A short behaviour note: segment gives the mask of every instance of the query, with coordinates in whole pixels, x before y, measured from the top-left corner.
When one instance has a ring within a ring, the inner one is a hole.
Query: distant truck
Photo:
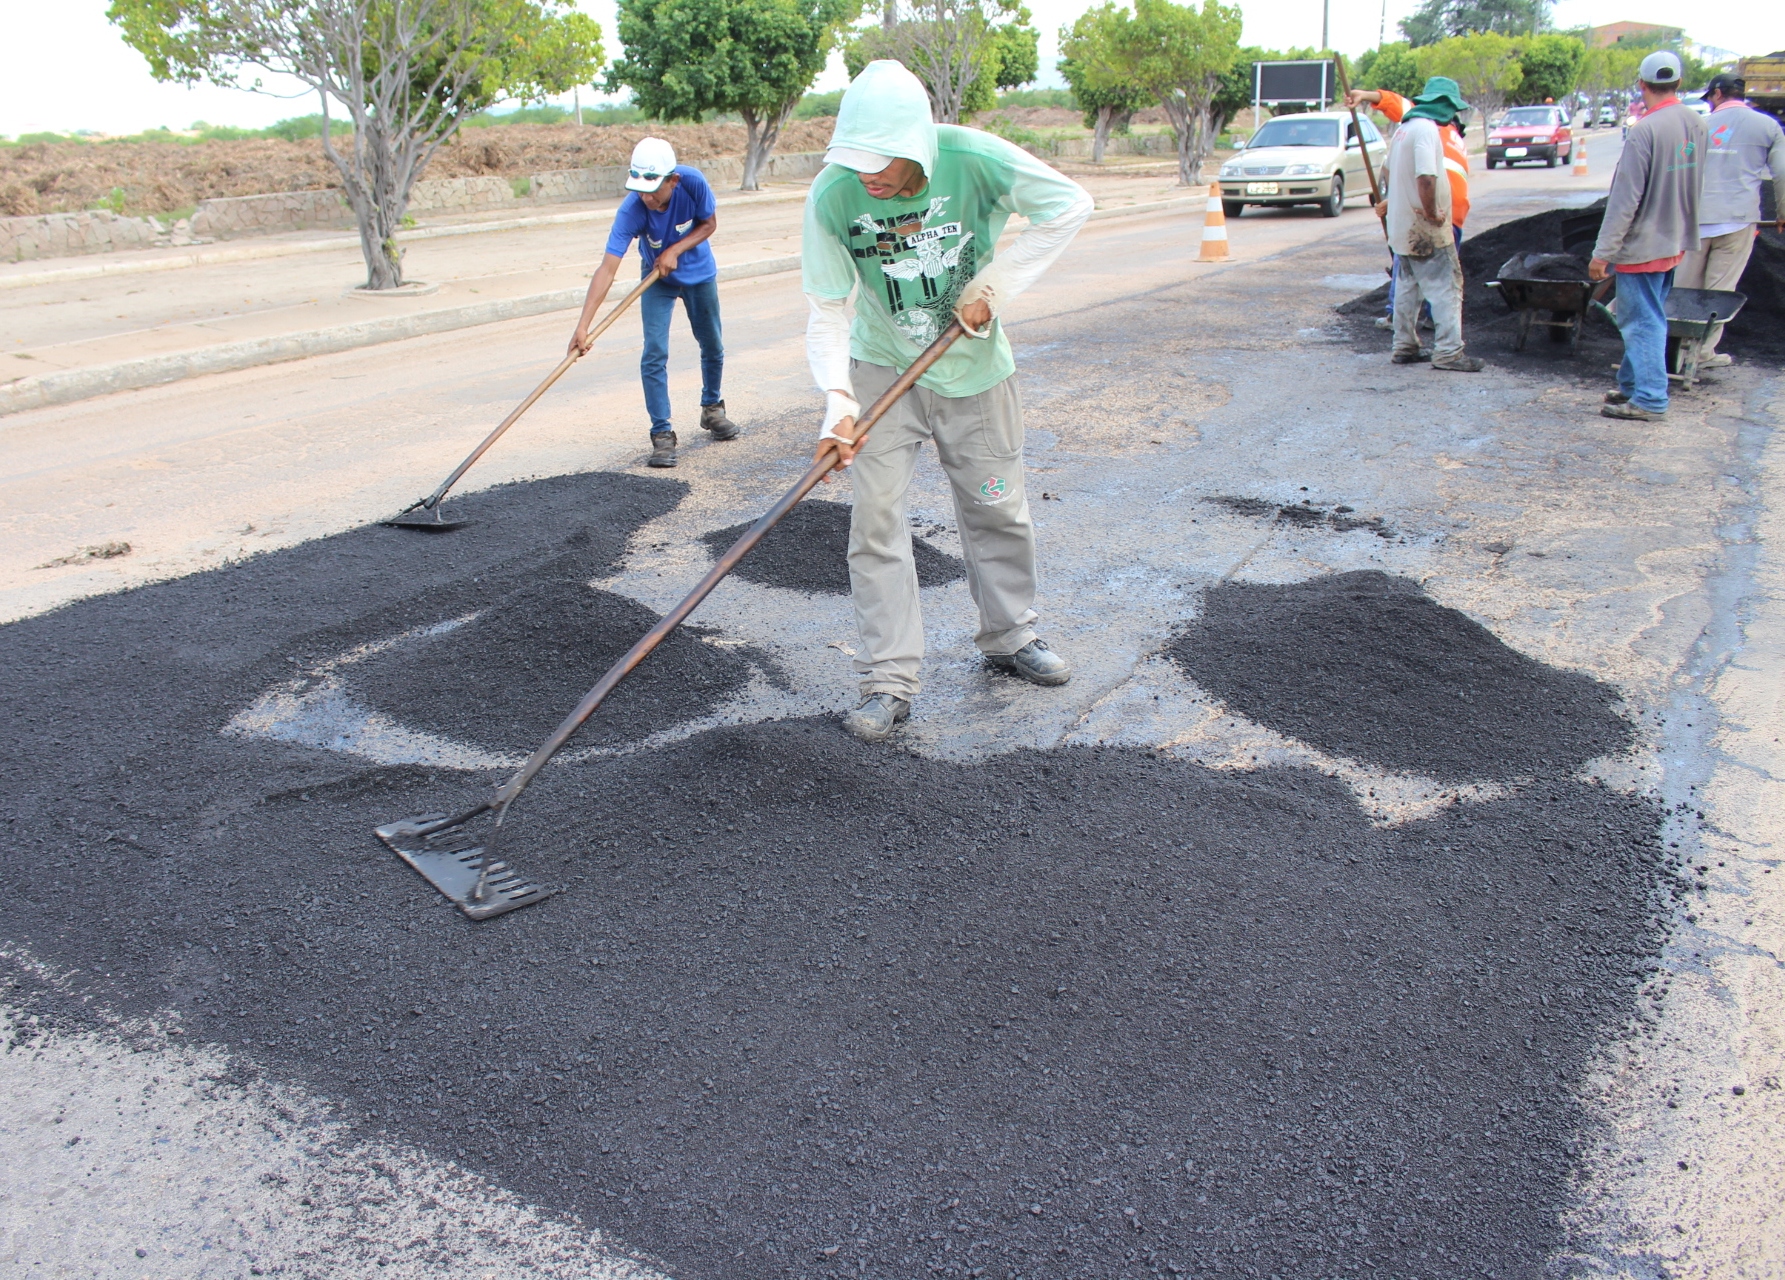
[[[1762,57],[1744,58],[1738,64],[1737,75],[1745,81],[1747,98],[1750,104],[1785,120],[1785,49]]]

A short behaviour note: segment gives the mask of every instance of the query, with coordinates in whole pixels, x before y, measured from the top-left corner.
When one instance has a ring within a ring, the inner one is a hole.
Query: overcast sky
[[[268,84],[287,98],[203,86],[191,89],[155,83],[140,56],[126,46],[104,16],[107,0],[56,0],[46,3],[8,5],[8,38],[0,48],[0,135],[82,129],[125,134],[162,126],[185,128],[197,120],[253,127],[318,110],[314,96],[298,96],[302,86]],[[1558,0],[1554,21],[1563,27],[1625,20],[1680,24],[1699,42],[1751,55],[1785,48],[1785,5],[1775,0],[1721,0],[1687,16],[1677,0]],[[1246,20],[1244,42],[1275,47],[1319,44],[1322,18],[1320,0],[1241,0]],[[1340,49],[1353,54],[1375,45],[1383,19],[1383,0],[1331,0],[1332,41]],[[1087,0],[1027,0],[1042,36],[1043,83],[1056,84],[1057,31],[1087,7]],[[601,23],[610,57],[617,53],[612,0],[582,0],[582,7]],[[1396,21],[1416,7],[1416,0],[1387,0],[1387,31],[1393,40]],[[840,88],[845,81],[840,61],[834,57],[818,88]]]

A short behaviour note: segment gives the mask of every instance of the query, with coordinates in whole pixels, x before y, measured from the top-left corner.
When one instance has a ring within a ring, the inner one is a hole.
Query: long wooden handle
[[[1381,190],[1375,175],[1366,140],[1362,131],[1357,109],[1348,100],[1347,104],[1372,193],[1372,210],[1382,202]],[[1348,99],[1350,91],[1343,57],[1335,52],[1333,56],[1339,77],[1341,89]],[[1383,233],[1387,239],[1386,221],[1382,220]]]
[[[540,770],[587,721],[612,690],[679,626],[751,549],[836,466],[835,456],[829,453],[813,463],[799,480],[749,529],[719,559],[688,595],[611,667],[489,803],[501,815]],[[855,438],[858,444],[892,405],[897,402],[964,332],[957,319],[858,417]]]
[[[451,473],[432,494],[418,505],[426,511],[435,508],[453,486],[484,454],[584,353],[572,350],[520,404],[515,407]],[[634,289],[603,317],[589,335],[591,344],[660,277],[661,269],[654,265]]]

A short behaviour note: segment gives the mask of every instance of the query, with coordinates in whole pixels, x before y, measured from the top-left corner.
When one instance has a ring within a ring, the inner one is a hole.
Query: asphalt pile
[[[1586,282],[1590,279],[1587,261],[1575,254],[1558,254],[1532,253],[1515,255],[1502,264],[1497,273],[1497,278],[1537,281],[1559,281]]]
[[[516,648],[497,607],[521,592],[617,561],[631,532],[679,500],[678,484],[598,474],[510,486],[460,500],[479,523],[435,539],[376,526],[0,627],[0,753],[8,850],[21,873],[0,908],[6,951],[75,975],[41,1012],[77,1025],[91,1008],[175,1016],[190,1040],[229,1046],[241,1071],[263,1070],[339,1100],[348,1119],[482,1172],[548,1208],[577,1215],[685,1277],[1250,1277],[1537,1275],[1556,1248],[1587,1128],[1577,1089],[1655,963],[1669,879],[1654,809],[1568,772],[1616,733],[1591,685],[1486,650],[1407,583],[1329,583],[1294,599],[1214,594],[1195,678],[1320,741],[1438,775],[1541,769],[1519,793],[1389,829],[1371,826],[1344,785],[1313,770],[1212,771],[1140,750],[1065,748],[960,764],[861,746],[826,719],[726,726],[654,750],[560,762],[542,774],[510,817],[504,852],[523,873],[565,886],[551,901],[481,925],[466,921],[372,837],[373,824],[481,797],[498,775],[404,766],[219,732],[241,707],[312,662],[482,608],[492,623],[441,634],[467,671]],[[1381,684],[1399,703],[1362,729],[1363,695],[1301,714],[1256,688],[1268,671],[1312,697],[1360,672],[1335,658],[1322,680],[1295,671],[1350,618],[1368,649],[1404,660]],[[632,734],[688,710],[642,704]],[[1418,644],[1466,646],[1448,668]],[[1509,716],[1537,745],[1508,743]],[[35,980],[18,965],[14,999]]]
[[[847,561],[851,507],[841,503],[808,499],[792,509],[734,571],[736,576],[755,583],[818,594],[847,595],[851,589]],[[964,563],[914,535],[912,542],[919,587],[941,586],[965,577]],[[701,538],[715,561],[754,524],[753,520],[707,533]]]
[[[1585,374],[1621,357],[1622,343],[1614,327],[1589,317],[1577,355],[1569,358],[1559,330],[1551,342],[1531,341],[1521,354],[1509,350],[1516,318],[1486,282],[1501,277],[1505,264],[1537,256],[1555,264],[1543,270],[1571,272],[1521,277],[1539,279],[1586,278],[1558,260],[1564,256],[1582,260],[1591,253],[1604,201],[1582,209],[1556,208],[1507,222],[1466,238],[1459,249],[1464,275],[1464,330],[1472,353],[1503,363],[1540,362]],[[1771,367],[1785,367],[1785,240],[1768,226],[1759,236],[1738,289],[1748,297],[1741,313],[1727,327],[1719,349],[1747,361]],[[1388,291],[1386,285],[1339,306],[1338,311],[1352,320],[1362,341],[1372,319],[1383,313]],[[1382,335],[1369,331],[1379,348]]]
[[[1226,582],[1208,592],[1200,616],[1174,640],[1167,653],[1185,672],[1234,710],[1276,731],[1330,752],[1390,771],[1422,774],[1450,782],[1568,775],[1592,757],[1620,753],[1631,744],[1631,725],[1616,713],[1614,692],[1586,675],[1551,668],[1515,651],[1463,613],[1437,604],[1411,581],[1374,571],[1359,571],[1286,584]],[[1467,718],[1468,732],[1458,732],[1459,716]]]

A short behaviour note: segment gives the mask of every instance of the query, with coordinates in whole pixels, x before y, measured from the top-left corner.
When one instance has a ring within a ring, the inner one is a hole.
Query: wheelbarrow
[[[1696,384],[1699,358],[1703,343],[1715,327],[1734,318],[1748,299],[1741,292],[1680,288],[1670,290],[1665,309],[1668,327],[1667,366],[1669,379],[1689,387]]]
[[[1576,353],[1586,312],[1596,286],[1590,281],[1503,278],[1486,282],[1519,318],[1512,350],[1523,351],[1533,326],[1549,328],[1553,341],[1567,341],[1570,357]],[[1538,312],[1548,312],[1548,318],[1539,318]]]

